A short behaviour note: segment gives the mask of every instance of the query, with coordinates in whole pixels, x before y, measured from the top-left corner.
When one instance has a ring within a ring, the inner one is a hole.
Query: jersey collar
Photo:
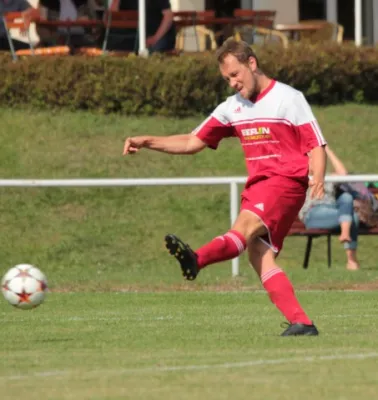
[[[274,86],[276,82],[276,81],[272,79],[270,83],[267,88],[262,91],[257,95],[252,97],[249,99],[252,103],[256,103],[266,96],[272,89]]]

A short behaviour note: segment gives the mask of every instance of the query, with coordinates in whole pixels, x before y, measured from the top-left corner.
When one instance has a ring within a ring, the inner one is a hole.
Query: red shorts
[[[275,176],[262,180],[258,181],[242,191],[241,210],[247,210],[252,212],[260,218],[268,230],[268,234],[261,237],[261,240],[268,244],[277,254],[282,248],[284,239],[288,233],[302,206],[306,198],[307,182],[279,176]]]

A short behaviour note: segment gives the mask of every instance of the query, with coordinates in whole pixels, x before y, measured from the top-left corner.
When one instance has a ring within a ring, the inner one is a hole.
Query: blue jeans
[[[322,205],[322,204],[312,207],[306,214],[304,221],[306,228],[327,229],[339,229],[341,222],[352,222],[350,234],[352,241],[344,243],[344,249],[357,249],[358,230],[359,222],[358,215],[354,212],[353,203],[353,196],[349,193],[344,193],[338,197],[335,205],[327,204]]]

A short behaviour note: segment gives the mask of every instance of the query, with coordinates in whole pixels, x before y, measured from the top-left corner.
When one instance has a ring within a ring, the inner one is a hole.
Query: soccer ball
[[[44,300],[47,289],[47,281],[45,276],[39,269],[32,265],[28,264],[18,264],[10,269],[4,276],[1,283],[2,292],[5,298],[11,305],[24,310],[32,309],[40,305]]]

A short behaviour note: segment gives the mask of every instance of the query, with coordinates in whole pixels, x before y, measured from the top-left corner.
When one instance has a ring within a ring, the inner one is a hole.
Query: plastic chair
[[[304,40],[313,43],[321,43],[325,41],[335,41],[338,43],[343,43],[344,28],[342,25],[324,20],[303,20],[299,22],[302,24],[321,24],[322,28],[316,31],[302,31],[300,34],[300,40]]]
[[[208,49],[208,47],[213,50],[217,48],[214,32],[203,25],[206,21],[207,18],[215,18],[215,10],[194,11],[181,11],[173,12],[173,18],[176,25],[176,50],[180,51],[184,51],[185,44],[185,40],[191,36],[194,36],[196,44],[196,51],[204,51]],[[189,35],[190,31],[192,31],[194,35]],[[200,20],[201,25],[198,24]]]
[[[193,26],[194,31],[195,29],[196,43],[196,51],[201,52],[209,50],[213,51],[217,49],[217,45],[214,32],[211,30],[201,25]],[[185,51],[185,40],[187,37],[185,30],[181,29],[176,35],[176,50],[180,52]]]
[[[242,9],[238,8],[233,10],[233,16],[236,21],[241,19],[240,24],[236,23],[224,27],[216,33],[216,38],[221,41],[230,36],[238,35],[243,37],[243,40],[251,44],[255,42],[255,37],[260,36],[264,37],[264,41],[266,41],[267,37],[273,37],[277,36],[286,47],[286,40],[272,30],[276,14],[276,11],[272,10],[262,10]],[[270,30],[268,35],[264,29]],[[258,33],[257,28],[261,29]]]
[[[28,15],[29,21],[25,20],[26,12],[15,12],[5,13],[2,18],[6,30],[6,34],[10,49],[13,60],[16,61],[18,58],[18,56],[49,55],[70,55],[70,48],[67,46],[61,46],[38,48],[34,47],[30,37],[30,31],[29,26],[32,21],[37,19],[39,15],[38,10],[33,11]],[[10,30],[12,29],[17,29],[21,32],[25,32],[28,42],[30,49],[15,50]]]
[[[289,47],[289,40],[287,36],[281,32],[275,30],[262,27],[246,25],[239,27],[234,28],[234,38],[237,40],[243,40],[251,45],[256,44],[279,43],[285,49]]]

